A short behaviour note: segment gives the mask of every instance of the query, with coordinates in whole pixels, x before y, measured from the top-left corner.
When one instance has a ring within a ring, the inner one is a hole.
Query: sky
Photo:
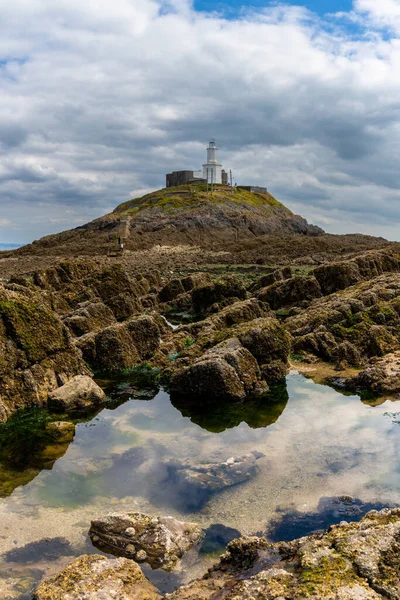
[[[216,138],[223,167],[231,169],[237,184],[263,185],[290,209],[332,233],[360,232],[400,240],[400,0],[306,0],[297,2],[180,0],[22,0],[0,0],[0,243],[25,243],[54,232],[73,228],[112,210],[117,204],[164,186],[167,171],[201,168],[208,139]]]

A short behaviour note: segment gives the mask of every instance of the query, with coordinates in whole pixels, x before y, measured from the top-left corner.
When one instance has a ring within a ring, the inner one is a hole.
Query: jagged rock
[[[278,281],[268,287],[261,289],[257,294],[258,299],[269,304],[272,309],[275,310],[301,304],[305,302],[309,302],[322,296],[320,285],[315,277],[305,277],[295,276],[283,281]]]
[[[79,337],[90,332],[98,331],[107,327],[115,322],[115,317],[111,309],[101,302],[87,302],[71,315],[68,316],[63,319],[64,324],[66,325],[75,336]]]
[[[160,345],[160,329],[166,325],[157,322],[156,318],[149,316],[142,317],[134,317],[122,323],[118,323],[104,329],[96,334],[90,334],[82,337],[77,341],[77,345],[81,350],[85,361],[94,369],[100,371],[119,371],[130,368],[134,365],[151,356]]]
[[[118,556],[123,556],[141,562],[147,562],[154,568],[161,568],[168,571],[174,568],[179,560],[201,537],[201,529],[197,524],[179,521],[171,517],[154,517],[141,513],[119,513],[107,515],[103,518],[92,520],[89,534],[94,545],[100,549]]]
[[[56,314],[49,309],[39,294],[30,292],[26,295],[0,287],[0,421],[6,420],[10,414],[19,408],[30,406],[46,406],[48,393],[74,376],[89,374],[78,350],[73,346],[67,329]]]
[[[264,380],[269,384],[276,383],[284,380],[288,372],[288,364],[281,361],[272,361],[271,363],[263,365],[260,368],[261,373]]]
[[[400,392],[400,350],[375,360],[364,369],[355,377],[345,380],[344,386],[357,390],[368,389],[377,394],[383,394],[398,395]]]
[[[33,600],[149,600],[156,600],[161,598],[155,587],[146,579],[138,565],[133,561],[123,558],[116,558],[112,559],[98,555],[84,555],[77,559],[59,574],[44,581],[34,592]]]
[[[362,282],[341,292],[315,300],[310,306],[285,320],[284,327],[293,335],[293,352],[297,354],[310,353],[324,360],[338,364],[345,363],[356,366],[361,365],[369,358],[397,350],[399,346],[400,332],[400,314],[399,310],[400,286],[400,275],[396,273],[388,273],[366,282]]]
[[[254,291],[267,287],[278,281],[282,281],[291,277],[292,277],[292,271],[290,267],[284,267],[286,268],[276,270],[268,274],[263,276],[259,279],[251,286],[251,290]]]
[[[65,385],[50,393],[48,403],[50,408],[67,412],[72,411],[83,411],[91,409],[101,405],[104,401],[106,396],[103,390],[88,376],[76,376]]]
[[[244,385],[241,381],[234,367],[221,358],[213,356],[199,361],[192,365],[180,370],[172,376],[170,383],[170,388],[172,392],[191,394],[208,399],[217,398],[235,400],[241,400],[246,396]]]
[[[192,300],[195,311],[199,313],[204,312],[216,303],[225,302],[234,299],[246,299],[246,290],[242,283],[237,279],[233,277],[227,277],[194,289],[192,293]]]
[[[237,326],[234,330],[234,335],[237,336],[242,345],[249,350],[254,357],[262,364],[277,360],[280,360],[286,363],[289,355],[291,342],[290,337],[280,324],[278,320],[274,318],[260,318]]]
[[[173,279],[166,284],[160,291],[158,295],[159,301],[163,303],[165,302],[169,302],[175,299],[180,295],[185,293],[185,289],[180,279]]]
[[[227,600],[299,600],[303,598],[314,600],[376,600],[383,599],[398,600],[400,592],[400,580],[399,563],[400,509],[379,511],[371,511],[358,523],[343,522],[329,528],[328,532],[313,535],[286,543],[269,544],[266,539],[254,537],[240,538],[229,543],[225,554],[221,556],[220,563],[214,567],[201,579],[197,580],[166,596],[170,600],[210,600],[214,598],[223,598]]]
[[[367,253],[346,261],[336,262],[320,266],[314,270],[314,275],[318,281],[325,296],[326,295],[344,289],[366,279],[372,279],[386,272],[400,271],[400,261],[399,256],[389,250],[379,251],[380,252]]]
[[[217,463],[203,464],[200,466],[194,465],[188,462],[182,462],[172,459],[165,462],[168,472],[168,477],[172,480],[183,499],[182,503],[188,510],[197,510],[215,493],[225,488],[247,481],[256,475],[258,469],[256,461],[265,455],[255,450],[254,452],[238,457],[230,457],[226,461]]]

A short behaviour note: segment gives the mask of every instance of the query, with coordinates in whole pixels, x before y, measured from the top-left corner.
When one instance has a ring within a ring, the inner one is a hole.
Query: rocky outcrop
[[[81,337],[77,342],[77,346],[81,349],[84,359],[94,370],[103,372],[108,371],[114,372],[130,368],[141,361],[151,357],[158,348],[160,343],[160,331],[165,325],[159,319],[149,316],[135,317],[124,322],[113,325],[95,334],[91,334]]]
[[[399,555],[400,551],[400,509],[385,510],[368,512],[358,523],[342,522],[329,528],[327,532],[317,533],[289,542],[270,543],[263,537],[244,537],[231,541],[219,562],[202,577],[163,597],[169,600],[290,600],[310,599],[317,600],[398,600],[400,593]],[[79,558],[57,576],[46,581],[34,592],[34,600],[73,600],[101,598],[105,600],[115,600],[118,596],[135,600],[152,600],[160,597],[144,577],[136,563],[123,558],[114,559],[93,555]]]
[[[170,382],[170,391],[199,396],[204,402],[210,399],[220,399],[239,400],[249,395],[259,395],[266,392],[268,388],[261,380],[261,373],[256,360],[252,354],[242,346],[237,338],[232,338],[219,344],[208,351],[190,366],[178,371],[172,378]]]
[[[103,390],[88,376],[76,376],[66,384],[56,390],[52,391],[49,395],[48,402],[49,408],[58,411],[66,412],[83,411],[88,411],[101,405],[104,401],[106,396]]]
[[[156,600],[161,598],[155,587],[146,579],[138,565],[133,561],[123,558],[116,558],[112,559],[98,555],[84,555],[77,559],[56,576],[48,579],[39,586],[34,593],[33,600],[112,600],[120,599],[139,600]]]
[[[94,545],[104,551],[140,562],[147,562],[154,568],[161,568],[168,571],[174,568],[180,559],[201,537],[201,529],[197,524],[179,521],[171,517],[154,517],[141,513],[119,513],[107,515],[103,518],[92,520],[89,534]]]
[[[224,304],[232,304],[233,301],[238,300],[242,300],[246,298],[246,290],[243,284],[235,277],[226,277],[194,289],[192,293],[192,301],[195,312],[200,313],[204,313],[212,307],[221,303]]]
[[[250,351],[260,364],[265,364],[278,360],[286,364],[287,362],[290,350],[291,340],[290,336],[284,329],[276,318],[259,318],[246,323],[241,324],[234,328],[234,333],[238,338],[242,345]]]
[[[278,281],[267,287],[260,290],[257,294],[257,298],[263,302],[267,302],[273,310],[295,306],[300,306],[309,303],[313,300],[322,296],[320,285],[315,277],[305,277],[295,276],[283,281]]]
[[[359,283],[340,292],[314,301],[308,308],[285,320],[285,327],[293,337],[293,353],[303,355],[311,354],[323,360],[340,364],[361,365],[372,357],[380,356],[398,349],[400,337],[400,273],[387,273],[369,281]]]
[[[386,272],[396,272],[400,271],[400,257],[398,253],[390,250],[383,250],[385,251],[372,252],[360,255],[350,260],[330,263],[316,268],[313,272],[321,287],[323,294],[327,295],[354,285],[361,281],[372,279]]]
[[[292,270],[290,267],[286,267],[282,269],[277,269],[266,275],[264,275],[255,282],[251,287],[251,291],[256,291],[260,289],[268,287],[277,282],[282,281],[288,279],[292,277]]]
[[[287,543],[270,544],[263,538],[250,537],[237,539],[228,544],[227,551],[221,558],[220,563],[209,571],[203,579],[197,580],[167,596],[171,600],[208,600],[222,598],[229,600],[258,600],[262,598],[268,600],[298,600],[304,598],[315,600],[361,600],[398,599],[400,592],[400,578],[398,565],[400,529],[400,509],[369,512],[358,524],[343,522],[330,528],[326,533],[312,535]]]
[[[375,394],[381,395],[386,394],[398,397],[400,393],[400,351],[387,354],[386,356],[374,360],[355,377],[345,380],[345,386],[351,389],[360,390],[369,389]]]
[[[72,377],[80,374],[84,375],[89,374],[80,353],[74,346],[67,330],[57,315],[48,308],[36,293],[19,293],[0,287],[0,421],[5,421],[10,414],[19,408],[30,406],[46,406],[49,392],[68,382]]]

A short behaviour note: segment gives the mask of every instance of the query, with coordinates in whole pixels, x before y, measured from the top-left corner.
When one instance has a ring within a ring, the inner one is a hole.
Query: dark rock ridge
[[[218,564],[211,568],[205,576],[163,597],[173,600],[299,600],[305,598],[313,600],[398,600],[400,593],[399,553],[400,549],[400,509],[385,509],[381,511],[371,511],[356,523],[343,522],[332,526],[326,531],[288,542],[270,543],[263,537],[243,537],[229,543]],[[94,555],[90,557],[84,556],[78,559],[57,576],[46,581],[35,591],[34,600],[77,600],[81,598],[103,598],[107,600],[123,596],[130,600],[146,598],[150,600],[158,597],[145,579],[135,562],[124,559],[112,560]]]

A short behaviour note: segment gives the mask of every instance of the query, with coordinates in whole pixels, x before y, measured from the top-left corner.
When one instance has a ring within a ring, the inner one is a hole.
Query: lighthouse
[[[203,164],[203,178],[207,180],[209,184],[210,183],[217,184],[222,184],[222,165],[218,161],[218,149],[215,140],[211,140],[207,149],[207,163]]]

